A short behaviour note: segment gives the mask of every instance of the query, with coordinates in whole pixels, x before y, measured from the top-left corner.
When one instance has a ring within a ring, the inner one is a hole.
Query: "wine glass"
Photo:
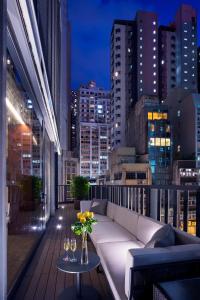
[[[70,239],[68,238],[64,238],[64,249],[66,252],[66,256],[62,259],[65,261],[69,261],[69,258],[68,251],[70,248]]]
[[[77,260],[74,254],[74,253],[76,250],[77,246],[76,239],[72,238],[74,239],[71,239],[70,247],[73,254],[73,256],[71,260],[71,262],[76,262]]]

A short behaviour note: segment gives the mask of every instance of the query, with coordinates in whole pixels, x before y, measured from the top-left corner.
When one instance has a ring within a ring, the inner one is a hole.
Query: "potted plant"
[[[83,236],[82,237],[82,243],[81,260],[81,264],[88,264],[88,254],[87,239],[87,235],[88,233],[92,233],[92,226],[97,223],[97,220],[94,219],[94,215],[93,212],[86,211],[83,213],[79,212],[78,214],[77,212],[77,217],[78,221],[71,225],[71,228],[74,234]]]
[[[89,183],[87,179],[87,178],[80,176],[75,176],[72,180],[71,184],[70,185],[70,190],[71,194],[74,199],[74,209],[79,210],[80,210],[80,200],[84,200],[84,199],[88,198],[89,188]]]

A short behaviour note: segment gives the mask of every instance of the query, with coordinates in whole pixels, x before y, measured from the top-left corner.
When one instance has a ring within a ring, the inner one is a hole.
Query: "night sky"
[[[69,12],[69,18],[71,23],[72,57],[72,88],[77,89],[82,84],[84,84],[91,80],[95,80],[99,86],[109,89],[110,87],[110,34],[114,18],[115,19],[125,19],[130,20],[134,19],[137,10],[148,10],[156,12],[158,15],[159,24],[166,25],[173,20],[176,12],[181,3],[191,4],[195,8],[197,9],[198,17],[198,23],[200,28],[200,0],[189,0],[184,2],[180,0],[136,0],[68,0]],[[199,42],[200,40],[200,33],[199,35]]]

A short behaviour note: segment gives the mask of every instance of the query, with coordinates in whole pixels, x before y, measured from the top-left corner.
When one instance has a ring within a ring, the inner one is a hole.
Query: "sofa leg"
[[[96,270],[97,270],[97,273],[103,273],[103,269],[101,265],[99,265]]]

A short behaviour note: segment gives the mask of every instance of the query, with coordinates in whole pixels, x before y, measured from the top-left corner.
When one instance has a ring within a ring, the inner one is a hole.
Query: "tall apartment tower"
[[[70,136],[71,140],[71,150],[72,152],[76,152],[77,148],[77,125],[78,107],[78,95],[76,91],[71,91],[71,125],[71,129],[70,127],[71,132]]]
[[[165,100],[172,89],[176,87],[176,34],[175,27],[176,26],[173,25],[169,26],[160,26],[159,29],[158,39],[159,49],[158,47],[159,53],[159,96],[160,100]]]
[[[198,93],[200,93],[200,47],[198,47],[197,52],[197,61],[198,75]]]
[[[112,109],[111,114],[111,135],[112,143],[111,145],[112,149],[122,146],[125,146],[125,137],[126,123],[127,107],[133,103],[134,99],[133,93],[136,93],[136,89],[133,89],[133,84],[135,80],[133,77],[134,74],[133,69],[133,42],[134,38],[136,38],[134,30],[135,28],[135,23],[131,21],[115,20],[113,26],[111,36],[111,80],[112,84],[111,101],[111,105]]]
[[[91,81],[88,85],[80,87],[79,92],[79,110],[78,114],[79,122],[79,133],[80,165],[80,175],[87,177],[94,180],[97,176],[105,174],[108,167],[108,154],[110,150],[110,92],[97,87],[95,82]]]
[[[142,95],[147,95],[158,96],[158,32],[157,17],[156,13],[139,11],[136,15],[135,20],[131,21],[119,20],[114,21],[111,37],[111,71],[112,91],[111,98],[112,126],[111,131],[112,149],[127,145],[126,138],[128,134],[127,121],[130,110]]]
[[[157,15],[152,12],[146,12],[140,11],[136,14],[137,40],[137,59],[135,69],[137,73],[137,101],[143,95],[149,95],[158,96],[158,34]]]
[[[177,82],[177,86],[182,88],[188,90],[195,92],[197,91],[197,17],[196,12],[192,6],[188,5],[182,5],[177,12],[175,19],[176,33],[177,43],[176,52],[177,66],[176,70]]]

